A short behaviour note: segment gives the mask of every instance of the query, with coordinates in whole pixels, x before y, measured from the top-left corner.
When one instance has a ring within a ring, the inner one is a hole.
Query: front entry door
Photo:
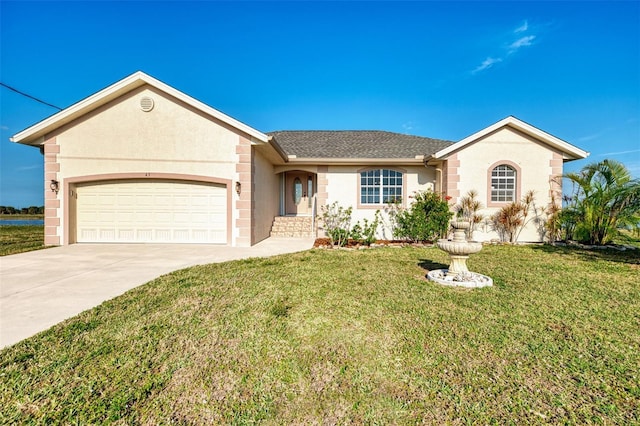
[[[314,174],[306,172],[287,172],[285,182],[285,207],[287,215],[312,215],[312,198],[315,192]]]

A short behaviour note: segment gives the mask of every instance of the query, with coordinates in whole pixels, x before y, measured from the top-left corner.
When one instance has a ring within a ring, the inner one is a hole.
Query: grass
[[[4,225],[0,227],[0,256],[4,256],[14,254],[41,249],[46,248],[44,245],[44,226],[40,225],[30,225],[24,226]]]
[[[619,244],[624,245],[633,246],[640,249],[640,233],[627,230],[622,230],[613,241],[615,244]]]
[[[164,276],[0,352],[0,423],[157,424],[470,424],[640,424],[640,260],[637,252],[596,251],[545,246],[488,246],[468,261],[471,270],[493,276],[495,287],[468,291],[444,287],[424,281],[426,271],[447,264],[447,255],[436,248],[384,248],[358,251],[314,250],[291,255],[193,267]]]

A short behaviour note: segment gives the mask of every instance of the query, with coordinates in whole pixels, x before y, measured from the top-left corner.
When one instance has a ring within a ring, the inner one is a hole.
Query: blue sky
[[[59,107],[70,105],[136,71],[142,71],[263,132],[278,130],[315,129],[385,130],[457,141],[511,114],[591,153],[589,159],[566,164],[565,171],[578,170],[588,163],[610,157],[623,161],[636,177],[640,177],[640,1],[602,2],[229,2],[0,2],[0,74],[2,82]],[[9,137],[57,111],[0,87],[0,204],[21,207],[43,204],[43,160],[37,149],[11,143]]]

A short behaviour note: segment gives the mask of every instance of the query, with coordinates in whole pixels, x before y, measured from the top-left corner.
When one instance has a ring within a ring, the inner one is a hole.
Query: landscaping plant
[[[574,185],[572,195],[566,198],[567,203],[561,216],[569,238],[574,238],[578,241],[596,245],[603,245],[612,241],[619,233],[619,229],[626,229],[637,230],[640,226],[640,180],[633,179],[629,171],[622,163],[610,159],[606,159],[600,162],[587,165],[580,172],[563,175]]]
[[[547,217],[544,223],[544,228],[546,239],[549,243],[553,243],[562,238],[562,222],[561,218],[562,210],[558,204],[556,200],[556,196],[552,192],[552,200],[550,204],[546,210]]]
[[[478,200],[476,198],[478,194],[476,190],[470,190],[467,194],[460,199],[458,204],[454,206],[454,210],[458,219],[471,223],[466,236],[471,239],[476,225],[483,221],[484,216],[478,212],[483,208],[482,203]]]
[[[321,206],[321,213],[320,218],[323,224],[325,233],[330,239],[333,245],[344,246],[348,241],[350,235],[351,223],[352,207],[344,208],[336,202],[329,205],[325,205]]]
[[[377,231],[380,221],[380,211],[377,209],[374,215],[374,219],[370,222],[365,218],[363,219],[363,223],[361,226],[359,221],[354,225],[350,232],[350,238],[359,243],[369,246],[376,241],[376,237]]]
[[[500,236],[501,240],[513,243],[517,242],[522,231],[531,221],[535,221],[539,225],[538,231],[542,233],[544,224],[543,216],[546,212],[544,208],[538,208],[535,203],[534,191],[530,189],[520,201],[514,201],[503,207],[496,213],[492,216],[492,222],[494,229]]]
[[[413,201],[408,209],[398,209],[395,215],[395,222],[394,237],[398,238],[407,239],[411,241],[433,241],[446,236],[449,226],[449,221],[453,215],[449,208],[448,203],[438,194],[432,191],[415,192],[412,197]]]

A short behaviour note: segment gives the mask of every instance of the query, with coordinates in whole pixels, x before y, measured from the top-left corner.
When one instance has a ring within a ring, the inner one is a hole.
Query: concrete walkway
[[[0,257],[0,348],[11,345],[48,328],[64,320],[164,274],[190,266],[254,257],[263,257],[306,250],[313,246],[313,239],[269,238],[250,248],[239,248],[215,245],[127,244],[78,244]]]

